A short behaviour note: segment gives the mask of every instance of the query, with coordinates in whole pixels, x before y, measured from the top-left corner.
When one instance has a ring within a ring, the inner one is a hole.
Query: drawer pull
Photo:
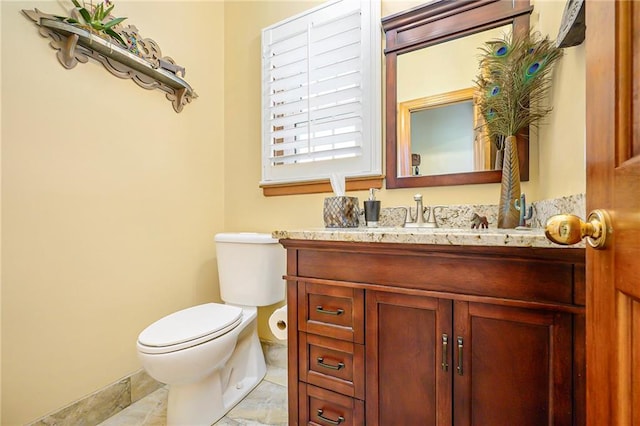
[[[323,409],[318,409],[317,412],[317,417],[323,421],[329,423],[333,425],[338,425],[345,421],[344,417],[343,416],[339,416],[337,420],[334,420],[323,416]]]
[[[463,374],[463,338],[459,336],[457,338],[458,356],[458,360],[457,371],[458,375],[462,376]]]
[[[449,367],[448,360],[448,335],[446,334],[442,334],[442,361],[441,366],[443,371],[447,372]]]
[[[317,360],[317,364],[322,367],[334,370],[339,370],[345,367],[345,363],[340,362],[336,365],[333,365],[325,363],[323,357],[318,357]]]
[[[316,306],[316,312],[331,315],[336,315],[336,316],[341,315],[345,312],[344,311],[343,309],[337,309],[336,311],[326,310],[322,307],[324,306]]]

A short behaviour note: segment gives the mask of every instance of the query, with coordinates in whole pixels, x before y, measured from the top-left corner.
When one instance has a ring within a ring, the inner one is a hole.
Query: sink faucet
[[[416,213],[415,218],[410,215],[410,218],[414,221],[405,223],[405,227],[417,227],[436,228],[438,227],[435,216],[435,207],[424,207],[421,194],[414,195],[414,199],[416,202]],[[428,210],[429,212],[428,218],[425,221],[424,213]]]
[[[424,216],[424,214],[425,210],[423,206],[422,196],[421,194],[417,194],[413,196],[416,203],[416,215],[415,219],[413,223],[418,224],[422,224],[426,223]]]

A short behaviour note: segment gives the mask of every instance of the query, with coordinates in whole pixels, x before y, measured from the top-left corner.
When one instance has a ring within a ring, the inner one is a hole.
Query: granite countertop
[[[532,202],[533,216],[529,222],[533,228],[519,229],[499,229],[495,227],[498,216],[497,205],[472,205],[468,204],[443,206],[438,212],[437,222],[440,228],[408,228],[401,226],[406,222],[408,208],[402,207],[383,207],[381,211],[380,223],[383,227],[371,228],[361,226],[357,228],[310,228],[298,230],[277,230],[272,233],[273,237],[279,239],[286,239],[386,243],[446,245],[459,246],[491,246],[553,248],[585,248],[584,241],[571,246],[558,245],[546,239],[543,229],[548,218],[554,214],[569,213],[585,218],[585,197],[583,193],[553,199]],[[473,212],[488,218],[489,229],[470,229]],[[361,217],[360,223],[364,223],[364,217]]]
[[[499,229],[495,228],[483,229],[435,228],[405,228],[401,227],[373,228],[358,227],[360,228],[312,228],[301,230],[277,230],[272,233],[273,238],[282,239],[317,240],[334,241],[388,243],[449,245],[470,246],[499,246],[549,248],[585,248],[584,242],[571,246],[564,246],[553,243],[545,238],[544,229]]]

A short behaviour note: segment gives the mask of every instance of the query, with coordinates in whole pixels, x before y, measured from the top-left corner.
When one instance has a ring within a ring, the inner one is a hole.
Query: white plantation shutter
[[[328,177],[332,172],[340,172],[350,176],[368,176],[381,174],[380,111],[380,49],[379,0],[339,0],[329,2],[302,14],[264,29],[262,34],[263,140],[263,184],[309,180]]]

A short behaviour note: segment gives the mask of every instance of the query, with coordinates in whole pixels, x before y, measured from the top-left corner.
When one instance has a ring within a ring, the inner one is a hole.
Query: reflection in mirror
[[[398,142],[398,177],[446,174],[489,170],[493,170],[491,147],[481,129],[476,129],[482,124],[475,110],[473,100],[474,94],[473,83],[478,71],[478,50],[486,41],[501,37],[511,31],[511,25],[505,25],[397,56]],[[412,154],[420,155],[420,165],[412,165]],[[409,121],[405,116],[407,112],[411,115]],[[446,67],[442,62],[446,57]]]
[[[529,29],[529,15],[533,9],[528,0],[515,0],[511,2],[499,1],[437,1],[428,3],[381,19],[385,33],[386,79],[386,188],[400,188],[501,182],[501,170],[493,167],[496,147],[487,140],[484,131],[475,130],[482,124],[474,106],[474,81],[478,72],[478,48],[489,40],[501,37],[505,33],[525,31]],[[528,128],[517,140],[522,182],[528,180]]]
[[[422,164],[422,174],[441,174],[461,172],[473,170],[474,159],[472,146],[473,142],[473,103],[469,101],[444,106],[440,108],[422,110],[410,113],[412,125],[411,130],[412,152],[421,156],[425,160]],[[414,175],[421,175],[420,169],[416,167]]]
[[[442,94],[398,103],[398,176],[434,175],[489,170],[493,169],[495,153],[482,126],[482,119],[474,100],[475,88],[469,88]]]

